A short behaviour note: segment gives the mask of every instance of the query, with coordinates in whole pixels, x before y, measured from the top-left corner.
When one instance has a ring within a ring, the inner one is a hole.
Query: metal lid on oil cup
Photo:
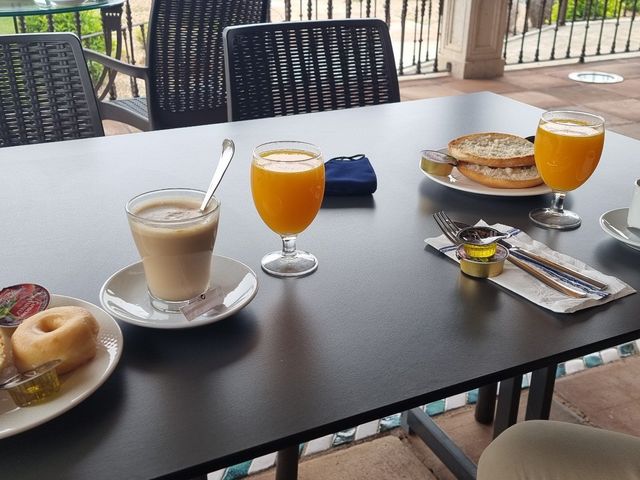
[[[430,174],[438,176],[446,176],[450,174],[453,168],[457,163],[456,159],[444,152],[436,150],[421,150],[421,162],[420,166],[423,171]]]
[[[474,258],[469,256],[465,250],[464,245],[460,245],[456,251],[456,255],[460,263],[460,268],[462,272],[470,276],[478,278],[487,278],[496,276],[502,273],[504,267],[504,263],[508,255],[507,249],[500,245],[496,245],[496,251],[493,256],[483,259]]]

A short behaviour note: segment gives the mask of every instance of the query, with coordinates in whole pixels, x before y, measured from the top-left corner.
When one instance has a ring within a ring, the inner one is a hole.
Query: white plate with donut
[[[190,321],[180,313],[161,312],[155,309],[151,304],[147,288],[142,262],[137,262],[122,269],[111,276],[102,287],[99,296],[103,308],[113,316],[128,323],[144,327],[162,329],[178,329],[191,328],[216,322],[237,313],[255,297],[258,287],[258,281],[255,272],[245,264],[228,257],[212,255],[210,288],[217,288],[223,298],[222,303],[211,310]]]
[[[7,392],[0,389],[0,438],[8,437],[40,425],[58,416],[76,406],[94,392],[104,383],[114,370],[121,356],[123,347],[123,338],[120,328],[114,318],[99,307],[86,301],[70,297],[58,295],[51,295],[49,307],[70,306],[77,306],[85,308],[93,314],[99,325],[98,343],[96,356],[88,363],[66,374],[60,376],[60,391],[43,403],[26,407],[17,407]]]

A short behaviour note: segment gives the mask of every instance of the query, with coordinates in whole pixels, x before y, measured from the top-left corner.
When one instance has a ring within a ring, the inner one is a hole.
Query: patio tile
[[[585,369],[585,365],[582,359],[576,359],[565,362],[565,366],[566,374],[569,375],[581,371]]]
[[[257,458],[252,461],[248,473],[250,475],[259,471],[264,470],[271,467],[275,465],[277,454],[278,453],[274,452]]]
[[[373,420],[375,421],[368,422],[364,424],[359,425],[356,429],[355,439],[356,441],[374,435],[378,433],[379,425],[379,420]]]
[[[333,439],[333,435],[327,435],[322,437],[312,440],[306,444],[304,455],[311,455],[328,449],[331,447]]]
[[[609,84],[601,85],[602,89],[611,91],[624,96],[634,98],[640,98],[640,78],[633,78],[629,79],[625,78],[623,82],[615,84]]]
[[[380,432],[386,431],[400,426],[401,420],[401,414],[399,413],[384,418],[380,420],[379,428]]]
[[[456,395],[446,398],[445,403],[445,410],[450,410],[462,407],[462,406],[466,405],[466,393]]]
[[[562,99],[566,102],[571,103],[583,103],[598,102],[603,103],[613,101],[618,101],[625,100],[624,95],[613,92],[603,89],[596,85],[588,84],[581,84],[575,81],[573,85],[566,86],[552,89],[551,93],[555,96]]]
[[[572,83],[565,75],[561,77],[557,77],[549,74],[547,69],[543,69],[546,71],[540,71],[535,75],[529,70],[523,70],[511,72],[505,75],[505,79],[511,84],[530,90],[545,90],[558,87],[568,86]]]
[[[484,91],[491,91],[497,93],[505,93],[518,91],[520,87],[510,84],[506,78],[503,77],[499,79],[483,80],[477,80],[473,79],[469,80],[455,80],[448,83],[447,86],[465,93]]]
[[[640,410],[637,405],[640,400],[640,384],[637,380],[637,373],[640,369],[640,356],[633,356],[616,362],[608,363],[597,368],[589,369],[571,376],[564,377],[556,382],[555,392],[558,397],[586,415],[593,424],[599,427],[633,434],[640,435]]]
[[[553,95],[537,91],[528,90],[528,91],[515,92],[506,94],[504,95],[518,101],[541,108],[547,109],[558,108],[566,104],[566,101]]]
[[[601,356],[602,359],[604,363],[609,363],[613,361],[616,361],[620,359],[619,351],[615,348],[610,348],[600,352]]]
[[[627,119],[636,122],[640,122],[640,99],[629,98],[629,99],[612,100],[602,101],[605,99],[599,99],[599,101],[587,103],[589,107],[594,108],[603,112],[613,114],[619,117]]]

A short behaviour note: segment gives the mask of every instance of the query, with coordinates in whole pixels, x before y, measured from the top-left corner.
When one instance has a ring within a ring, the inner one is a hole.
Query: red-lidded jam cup
[[[24,283],[4,288],[0,291],[0,327],[17,327],[25,319],[37,313],[46,309],[50,300],[50,293],[43,287],[36,284],[28,284]]]

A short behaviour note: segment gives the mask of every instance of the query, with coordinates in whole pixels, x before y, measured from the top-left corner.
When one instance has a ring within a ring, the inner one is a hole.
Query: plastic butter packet
[[[36,284],[20,284],[0,289],[0,327],[17,327],[25,319],[37,313],[46,309],[50,300],[50,293],[43,287]]]
[[[205,292],[199,296],[189,301],[187,305],[183,306],[180,310],[187,320],[191,321],[200,316],[212,310],[219,309],[224,306],[224,290],[220,287],[216,287]]]

